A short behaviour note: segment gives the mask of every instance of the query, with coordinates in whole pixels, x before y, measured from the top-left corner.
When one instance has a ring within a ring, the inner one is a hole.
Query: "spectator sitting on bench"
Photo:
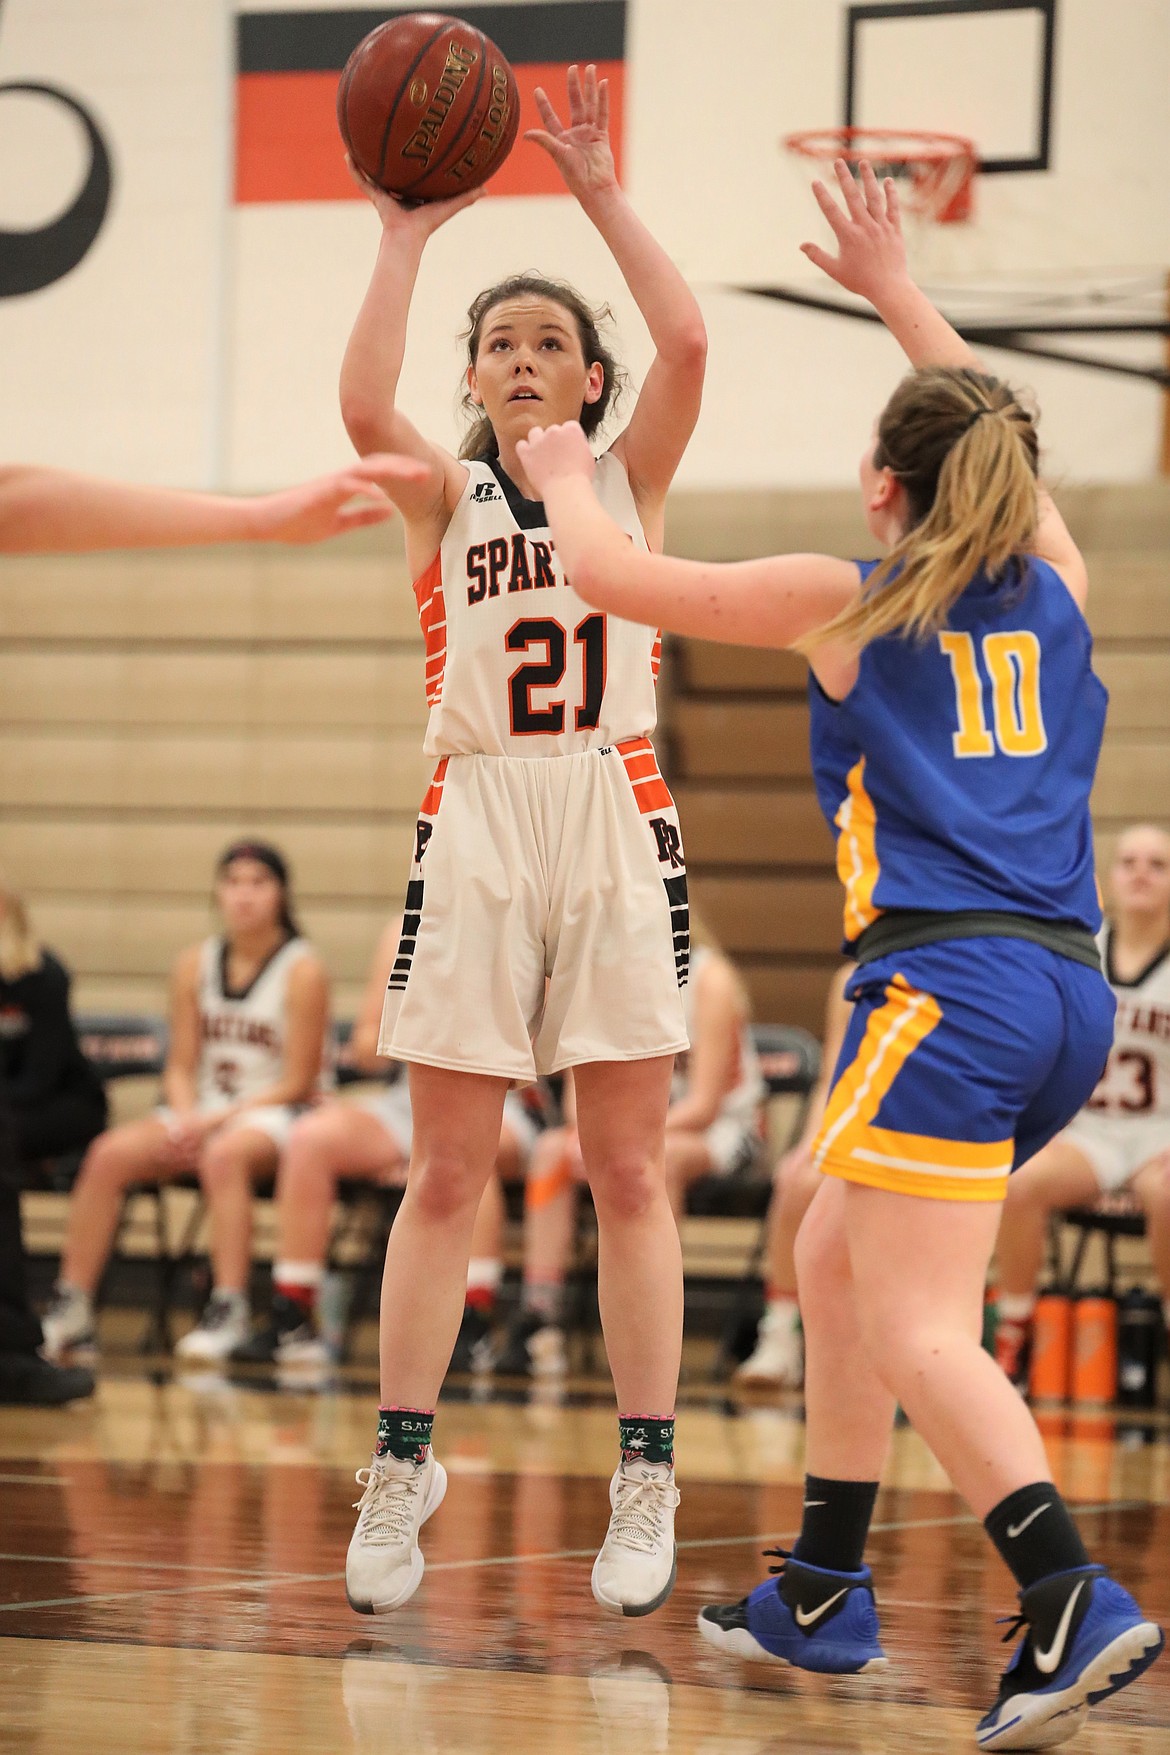
[[[1032,1319],[1050,1217],[1061,1210],[1092,1205],[1103,1195],[1127,1189],[1145,1213],[1151,1251],[1170,1319],[1170,835],[1151,825],[1130,827],[1119,839],[1108,878],[1110,910],[1100,938],[1104,971],[1117,1000],[1113,1050],[1088,1105],[1060,1135],[1010,1177],[996,1251],[1000,1293],[996,1353],[1003,1370],[1021,1389],[1027,1382]]]
[[[729,1177],[748,1170],[763,1152],[762,1117],[765,1089],[751,1033],[749,1002],[740,977],[692,908],[692,949],[689,978],[683,992],[690,1051],[677,1057],[671,1101],[666,1120],[666,1182],[676,1219],[685,1211],[687,1191],[701,1176]],[[583,1164],[572,1111],[571,1078],[565,1077],[567,1125],[542,1135],[534,1151],[526,1187],[524,1283],[521,1308],[494,1367],[508,1375],[555,1375],[564,1371],[563,1290],[572,1244],[577,1185],[583,1178]]]
[[[293,915],[287,867],[279,851],[261,842],[240,841],[228,848],[218,863],[215,894],[224,932],[182,952],[172,973],[169,1048],[163,1078],[165,1106],[151,1117],[107,1131],[90,1146],[73,1192],[60,1276],[43,1323],[48,1356],[95,1345],[93,1299],[117,1234],[124,1197],[133,1186],[197,1173],[209,1208],[213,1292],[199,1324],[178,1343],[177,1353],[191,1360],[221,1359],[248,1336],[252,1184],[275,1173],[279,1152],[300,1110],[321,1088],[328,1023],[328,981],[322,962],[300,933]]]
[[[21,897],[0,881],[0,1098],[6,1110],[15,1164],[26,1170],[40,1161],[84,1150],[107,1125],[107,1106],[103,1085],[80,1047],[69,1010],[70,974],[58,959],[36,941]]]
[[[277,1227],[271,1320],[233,1352],[235,1360],[296,1366],[324,1364],[329,1356],[316,1325],[316,1302],[328,1249],[334,1202],[340,1178],[404,1187],[413,1137],[408,1079],[404,1070],[395,1083],[355,1100],[337,1100],[321,1104],[296,1122],[282,1153],[276,1188]],[[505,1099],[496,1176],[489,1180],[480,1203],[473,1234],[464,1315],[450,1368],[467,1372],[482,1363],[498,1286],[502,1275],[501,1245],[504,1214],[500,1181],[522,1177],[538,1131],[521,1098],[511,1091]],[[353,1067],[374,1079],[394,1064],[377,1054],[377,1046],[384,999],[401,932],[400,920],[386,926],[376,949],[360,1011],[347,1049]]]
[[[794,1253],[797,1232],[821,1178],[812,1158],[812,1147],[826,1106],[838,1058],[851,1013],[851,1002],[844,998],[844,988],[854,966],[847,963],[833,978],[826,1001],[820,1073],[811,1093],[800,1140],[781,1157],[774,1172],[773,1190],[767,1216],[765,1306],[754,1350],[734,1373],[736,1382],[797,1389],[803,1384],[803,1334],[800,1321]]]

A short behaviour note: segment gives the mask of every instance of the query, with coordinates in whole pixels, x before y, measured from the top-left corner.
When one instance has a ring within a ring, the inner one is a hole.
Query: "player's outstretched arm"
[[[626,619],[696,637],[736,644],[786,647],[829,622],[852,602],[860,588],[860,572],[855,564],[824,555],[798,554],[727,564],[688,561],[639,551],[602,509],[591,484],[595,464],[580,426],[574,422],[537,431],[517,445],[526,472],[541,496],[567,578],[586,601]]]
[[[74,552],[118,548],[176,547],[245,541],[311,543],[390,518],[394,510],[385,494],[387,482],[416,481],[421,472],[414,460],[385,459],[377,481],[356,466],[274,494],[249,497],[222,496],[132,484],[34,465],[0,466],[0,552]]]
[[[839,251],[835,257],[814,243],[801,244],[802,253],[841,287],[868,300],[914,367],[943,366],[983,369],[976,355],[912,279],[907,263],[896,183],[888,178],[880,183],[868,161],[860,161],[859,180],[854,178],[847,161],[841,157],[833,164],[842,200],[838,201],[820,180],[813,181],[813,194],[835,237]]]
[[[480,197],[480,189],[452,199],[407,206],[362,175],[350,161],[351,176],[376,209],[382,228],[373,274],[347,344],[340,375],[341,415],[352,443],[361,455],[393,452],[417,459],[429,472],[419,484],[406,486],[391,495],[407,520],[424,519],[442,503],[448,473],[458,467],[449,455],[427,441],[397,407],[396,400],[405,348],[408,314],[425,243],[437,228]]]
[[[868,161],[860,162],[860,183],[852,174],[845,159],[837,159],[834,168],[842,199],[838,202],[821,181],[813,182],[814,197],[834,233],[839,252],[835,257],[811,242],[801,245],[802,253],[839,285],[869,301],[915,368],[938,366],[984,370],[981,360],[911,278],[906,259],[897,190],[892,178],[880,183]],[[1087,597],[1087,574],[1082,557],[1048,491],[1040,483],[1033,551],[1058,570],[1078,604],[1083,607]]]
[[[609,84],[591,64],[581,73],[576,66],[568,68],[569,125],[563,123],[546,93],[538,87],[535,97],[544,127],[528,131],[524,137],[542,146],[554,160],[566,184],[607,244],[647,325],[656,351],[628,425],[613,449],[623,458],[645,524],[661,524],[662,504],[698,417],[705,370],[707,339],[701,309],[681,273],[635,213],[617,181],[609,134]],[[661,544],[661,529],[648,533],[655,547]]]

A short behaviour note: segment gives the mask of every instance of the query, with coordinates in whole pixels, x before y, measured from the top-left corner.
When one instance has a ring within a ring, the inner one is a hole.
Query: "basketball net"
[[[789,153],[813,176],[834,189],[833,161],[844,157],[857,177],[862,159],[869,160],[879,181],[892,177],[897,185],[907,247],[912,264],[922,267],[945,251],[945,228],[969,225],[974,213],[975,180],[979,161],[975,144],[966,137],[938,132],[844,127],[790,133],[782,142]]]

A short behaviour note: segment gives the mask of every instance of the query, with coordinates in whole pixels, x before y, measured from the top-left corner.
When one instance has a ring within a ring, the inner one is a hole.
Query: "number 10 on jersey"
[[[508,679],[511,735],[556,735],[564,732],[566,724],[566,700],[534,702],[533,691],[559,688],[568,668],[568,633],[561,623],[551,618],[526,618],[515,623],[504,638],[508,652],[524,653],[543,648],[542,656],[519,666]],[[578,731],[598,728],[606,679],[607,636],[605,615],[597,613],[585,617],[572,632],[573,643],[579,647],[582,672],[581,703],[575,710],[574,728]]]

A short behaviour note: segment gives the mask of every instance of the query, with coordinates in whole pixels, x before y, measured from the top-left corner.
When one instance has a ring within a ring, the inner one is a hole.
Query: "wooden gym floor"
[[[1006,1655],[993,1620],[1015,1607],[1009,1578],[913,1433],[899,1432],[870,1547],[891,1667],[880,1679],[830,1682],[777,1667],[731,1663],[700,1641],[693,1620],[703,1602],[739,1597],[763,1575],[762,1548],[791,1540],[799,1520],[802,1435],[799,1407],[722,1400],[701,1387],[682,1399],[678,1432],[682,1503],[678,1585],[665,1609],[642,1621],[606,1617],[592,1601],[588,1573],[607,1518],[606,1484],[614,1462],[614,1417],[605,1384],[574,1384],[562,1398],[505,1389],[445,1395],[437,1424],[437,1447],[451,1475],[447,1500],[426,1531],[427,1574],[418,1595],[397,1615],[374,1621],[349,1612],[341,1572],[352,1523],[353,1471],[367,1459],[376,1397],[367,1373],[318,1394],[285,1392],[255,1380],[183,1379],[111,1361],[93,1404],[58,1412],[0,1409],[0,1749],[7,1755],[305,1755],[554,1753],[558,1755],[813,1755],[968,1751]],[[1090,1546],[1165,1624],[1170,1622],[1170,1431],[1163,1415],[1142,1430],[1102,1416],[1051,1415],[1046,1422],[1057,1478],[1078,1507]],[[1096,1713],[1073,1747],[1089,1755],[1150,1755],[1170,1749],[1170,1660]]]

